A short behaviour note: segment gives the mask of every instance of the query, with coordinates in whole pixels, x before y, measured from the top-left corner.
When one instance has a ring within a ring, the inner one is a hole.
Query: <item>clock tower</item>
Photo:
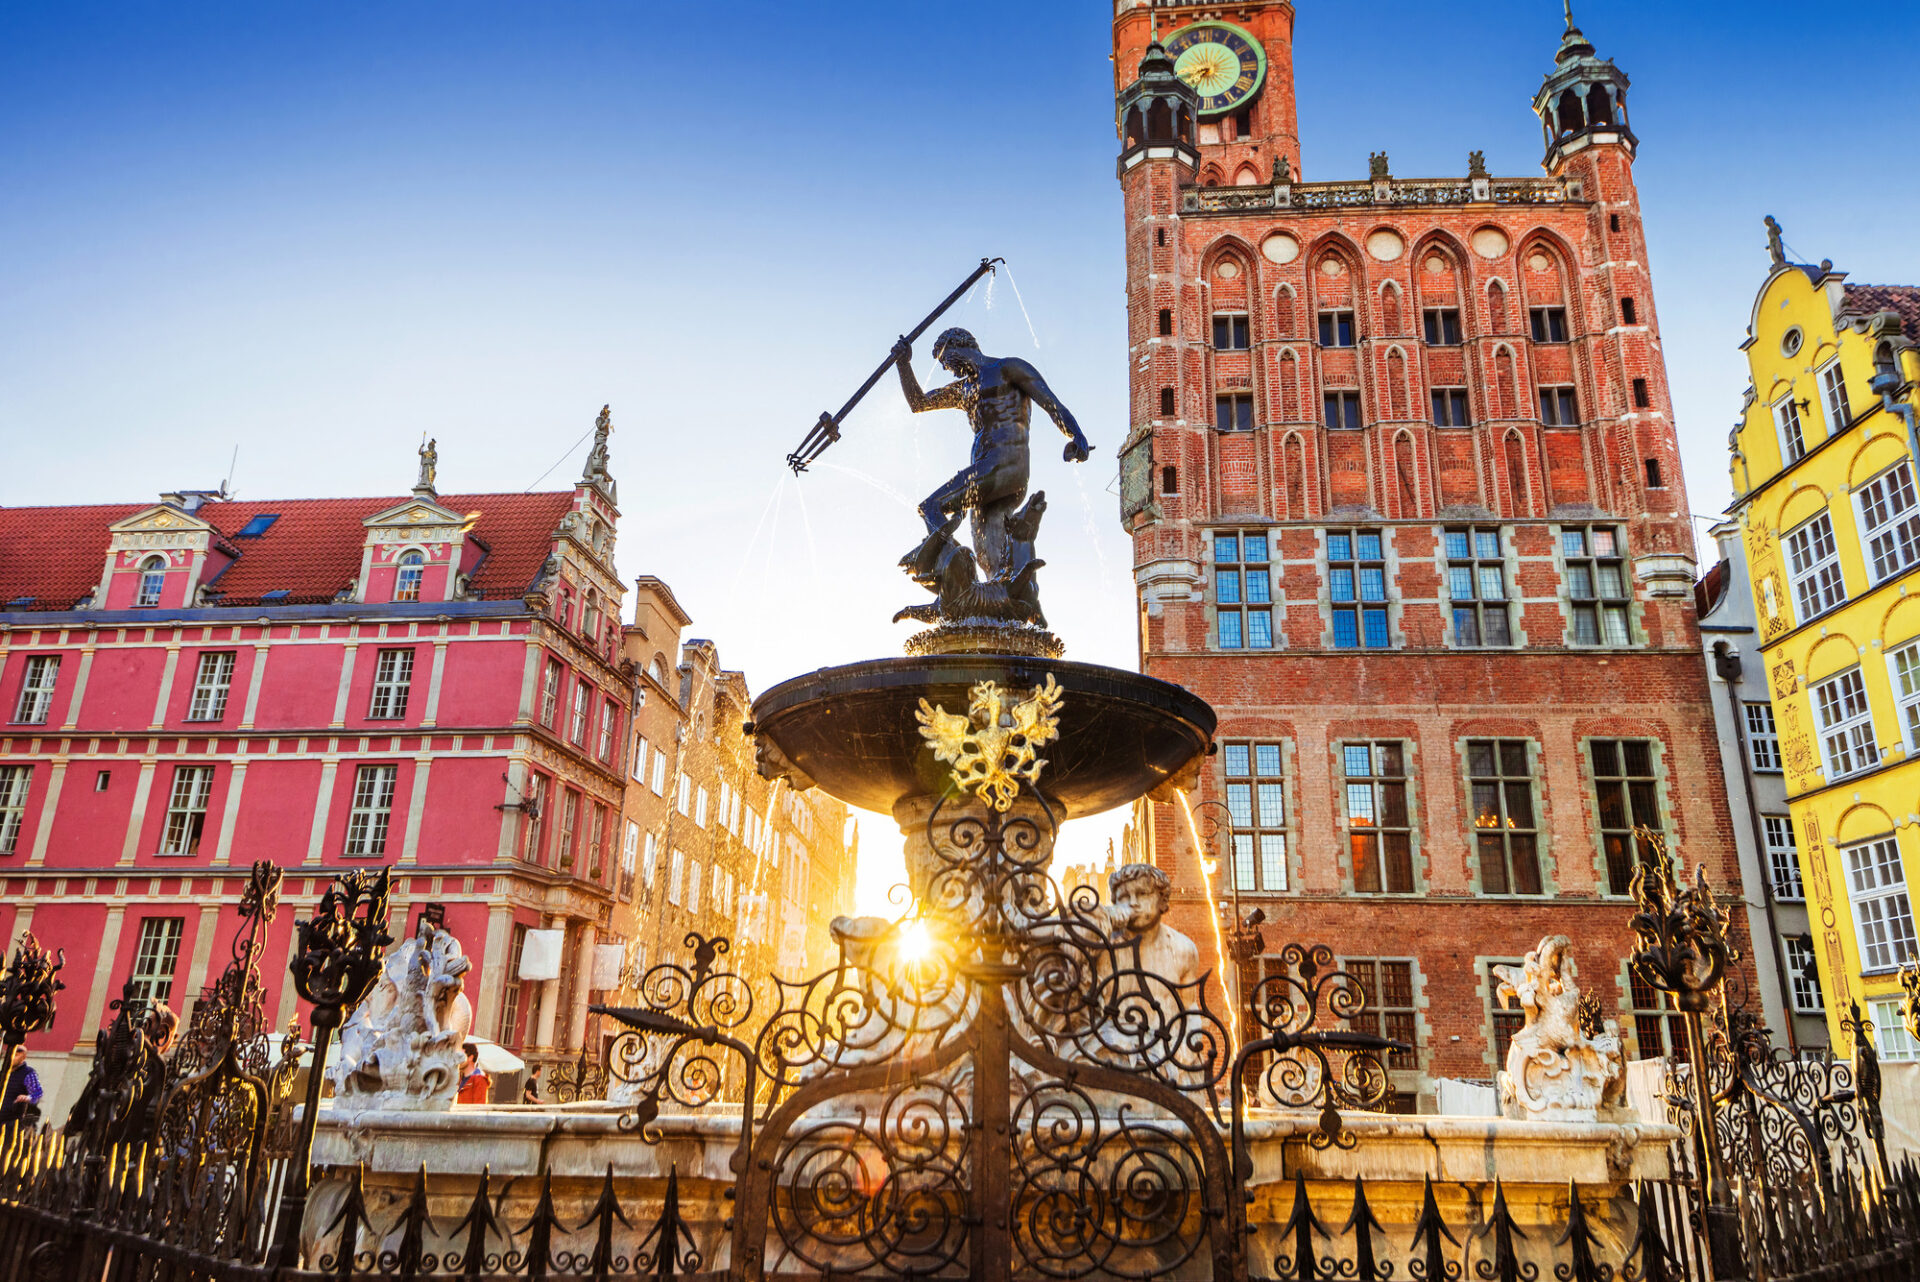
[[[1727,792],[1693,784],[1723,777],[1693,595],[1695,556],[1632,163],[1639,138],[1626,128],[1625,78],[1570,21],[1530,118],[1516,102],[1514,129],[1545,127],[1548,153],[1539,172],[1496,177],[1464,138],[1458,174],[1398,177],[1383,146],[1348,176],[1306,181],[1296,130],[1291,0],[1115,0],[1117,172],[1124,197],[1131,423],[1121,453],[1121,518],[1133,544],[1142,671],[1199,693],[1220,713],[1219,746],[1191,796],[1192,823],[1178,805],[1142,803],[1129,855],[1166,869],[1176,885],[1172,920],[1195,940],[1243,939],[1253,955],[1219,969],[1236,1004],[1277,969],[1286,942],[1332,944],[1374,993],[1369,1029],[1416,1046],[1390,1066],[1403,1107],[1431,1109],[1436,1078],[1491,1079],[1506,1053],[1491,965],[1512,963],[1552,934],[1575,939],[1587,985],[1647,1057],[1674,1051],[1659,1001],[1620,972],[1635,868],[1663,842],[1732,893],[1761,884],[1731,842]],[[1766,919],[1750,918],[1755,988],[1772,1027],[1785,1022]],[[1263,912],[1266,949],[1232,926]]]

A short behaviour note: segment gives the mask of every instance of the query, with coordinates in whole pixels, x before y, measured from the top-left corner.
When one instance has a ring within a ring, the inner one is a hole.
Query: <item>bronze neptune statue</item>
[[[967,413],[975,439],[969,464],[919,505],[927,537],[900,562],[911,578],[937,595],[935,602],[907,607],[894,617],[936,624],[935,630],[915,638],[909,648],[924,652],[954,649],[1014,649],[1059,654],[1059,642],[1046,633],[1034,575],[1044,563],[1035,556],[1034,540],[1047,503],[1043,491],[1026,498],[1030,471],[1029,423],[1036,402],[1068,439],[1063,456],[1069,462],[1085,462],[1092,449],[1075,420],[1032,365],[1022,359],[987,357],[969,331],[952,327],[938,336],[931,354],[957,381],[924,392],[913,370],[911,341],[902,337],[892,351],[907,403],[915,413],[956,408]],[[970,520],[972,549],[959,544],[952,536],[963,516]]]

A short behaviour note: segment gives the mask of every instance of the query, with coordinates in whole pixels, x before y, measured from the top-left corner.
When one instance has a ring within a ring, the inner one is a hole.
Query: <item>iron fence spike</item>
[[[1374,1250],[1373,1234],[1384,1231],[1368,1204],[1363,1177],[1356,1175],[1354,1181],[1354,1204],[1348,1220],[1341,1231],[1343,1236],[1349,1233],[1356,1234],[1354,1262],[1354,1276],[1358,1282],[1385,1282],[1391,1269],[1383,1270]]]

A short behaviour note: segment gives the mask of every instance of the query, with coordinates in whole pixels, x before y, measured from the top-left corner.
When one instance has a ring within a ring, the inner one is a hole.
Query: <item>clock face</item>
[[[1202,116],[1217,117],[1240,109],[1260,90],[1266,69],[1266,55],[1258,40],[1242,28],[1225,22],[1203,22],[1184,27],[1163,42],[1175,62],[1175,72],[1199,93]]]

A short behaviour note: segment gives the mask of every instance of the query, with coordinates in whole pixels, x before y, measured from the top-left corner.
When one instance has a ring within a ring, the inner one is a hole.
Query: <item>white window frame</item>
[[[1911,902],[1904,873],[1904,865],[1896,836],[1890,834],[1841,849],[1862,970],[1865,974],[1890,973],[1920,953],[1915,936]]]
[[[17,724],[42,725],[48,722],[57,686],[61,655],[31,655],[26,659],[21,690],[17,700],[13,720]]]
[[[600,733],[597,756],[603,761],[611,762],[613,756],[617,716],[617,706],[612,699],[602,699]]]
[[[576,676],[569,714],[569,741],[584,748],[587,744],[591,683]]]
[[[1840,361],[1837,356],[1818,370],[1816,376],[1827,421],[1828,436],[1836,436],[1852,422],[1852,412]]]
[[[23,828],[26,805],[30,790],[33,766],[29,764],[0,765],[0,856],[8,856],[17,852],[19,837]]]
[[[703,785],[697,788],[695,796],[695,804],[694,821],[697,827],[705,829],[707,825],[710,799],[708,789]]]
[[[676,776],[675,791],[675,807],[682,816],[689,816],[691,806],[692,781],[685,773],[681,773]]]
[[[1784,464],[1790,466],[1805,457],[1808,452],[1805,429],[1794,397],[1790,392],[1785,398],[1773,404],[1771,408],[1776,428],[1777,439]]]
[[[1887,659],[1890,683],[1894,698],[1903,742],[1909,753],[1920,751],[1920,638],[1895,647],[1888,652]]]
[[[426,562],[425,554],[416,548],[402,553],[397,562],[394,595],[394,602],[416,602],[420,600]]]
[[[1920,1043],[1915,1040],[1905,1025],[1901,998],[1870,1000],[1867,1004],[1870,1021],[1874,1027],[1877,1056],[1881,1062],[1907,1062],[1920,1061]]]
[[[183,938],[185,921],[183,917],[148,917],[141,919],[129,978],[135,999],[155,1003],[167,1001],[171,996]]]
[[[1798,862],[1797,847],[1790,815],[1766,814],[1761,817],[1770,880],[1775,896],[1778,900],[1800,902],[1805,900],[1804,886]]]
[[[681,903],[686,861],[684,853],[678,848],[673,848],[670,858],[667,891],[667,902],[678,907]]]
[[[1876,586],[1911,571],[1920,561],[1920,487],[1916,486],[1912,460],[1905,460],[1885,470],[1854,491],[1853,500],[1870,585]]]
[[[665,797],[667,759],[667,755],[663,750],[655,749],[650,789],[657,796]]]
[[[1789,979],[1790,998],[1793,1010],[1799,1014],[1822,1014],[1825,1010],[1824,998],[1819,979],[1816,950],[1811,939],[1800,936],[1789,936],[1784,941],[1784,958]]]
[[[558,697],[563,668],[559,660],[548,660],[542,678],[540,723],[550,729],[555,728],[559,702]]]
[[[1823,511],[1783,534],[1782,544],[1787,553],[1790,583],[1798,623],[1804,624],[1842,605],[1848,599],[1845,578],[1829,513]]]
[[[223,719],[237,663],[237,651],[203,651],[199,656],[186,720],[196,722],[216,722]]]
[[[633,779],[644,786],[647,776],[649,745],[645,735],[636,733],[632,770]]]
[[[212,765],[178,765],[175,769],[169,789],[169,798],[163,824],[159,853],[165,855],[197,855],[204,836],[214,772]]]
[[[343,841],[343,854],[349,857],[377,857],[385,854],[397,781],[397,765],[358,765],[354,779],[347,825]]]
[[[1828,784],[1872,768],[1881,762],[1862,670],[1856,666],[1810,686],[1809,695],[1819,733],[1822,757]]]
[[[1776,724],[1771,703],[1765,700],[1743,702],[1742,707],[1751,769],[1757,772],[1778,773],[1782,771],[1782,759]]]
[[[367,716],[369,720],[403,720],[406,715],[416,651],[411,647],[378,649],[375,673]]]
[[[167,558],[159,555],[154,555],[143,559],[138,568],[138,583],[135,604],[137,608],[157,607],[164,590],[165,576],[167,569]]]
[[[637,868],[640,833],[639,825],[632,821],[626,821],[620,864],[620,893],[626,897],[631,897]]]

